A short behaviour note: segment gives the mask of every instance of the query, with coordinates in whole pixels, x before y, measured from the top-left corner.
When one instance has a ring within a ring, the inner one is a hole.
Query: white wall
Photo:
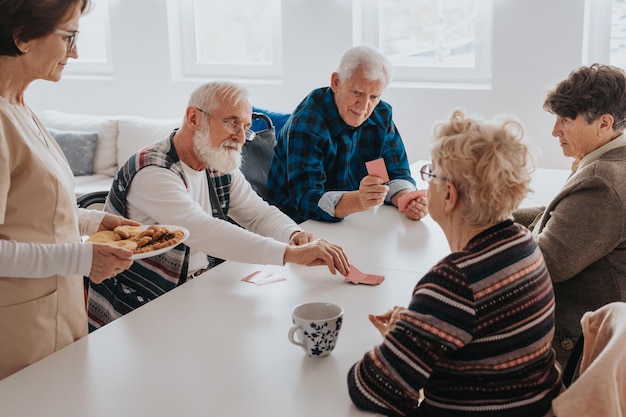
[[[571,162],[562,156],[557,140],[550,135],[554,118],[542,109],[544,93],[581,64],[584,0],[494,0],[493,82],[490,89],[485,90],[403,87],[390,85],[382,97],[393,106],[396,123],[404,139],[410,160],[427,159],[432,129],[435,122],[449,116],[453,109],[462,108],[468,113],[489,118],[498,113],[513,113],[523,122],[529,140],[539,147],[542,156],[538,166],[549,168],[569,168]],[[35,81],[27,93],[27,101],[35,110],[52,109],[73,113],[110,114],[132,114],[151,117],[181,118],[189,95],[197,85],[208,80],[173,80],[169,59],[168,23],[165,0],[115,0],[110,5],[114,75],[111,79],[77,79],[66,76],[58,83]],[[352,45],[352,3],[346,0],[283,0],[283,48],[284,76],[280,82],[252,83],[243,81],[251,91],[254,105],[278,111],[290,112],[311,89],[327,85],[341,53]]]

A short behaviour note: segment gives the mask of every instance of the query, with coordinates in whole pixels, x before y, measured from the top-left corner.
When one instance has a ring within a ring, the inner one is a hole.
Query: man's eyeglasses
[[[246,140],[253,140],[256,134],[255,132],[247,128],[241,127],[243,126],[239,124],[231,121],[220,121],[223,123],[225,128],[227,132],[233,135],[238,135],[243,129]],[[204,114],[208,117],[212,117],[210,113],[196,107],[197,110]]]
[[[430,179],[434,178],[438,178],[443,180],[447,180],[444,178],[434,174],[432,171],[432,164],[428,164],[423,166],[420,170],[421,179],[426,182],[430,181]]]
[[[65,38],[67,45],[67,53],[70,53],[76,46],[76,40],[77,36],[79,33],[79,31],[72,31],[72,32],[59,29],[56,29],[51,32],[62,36]]]

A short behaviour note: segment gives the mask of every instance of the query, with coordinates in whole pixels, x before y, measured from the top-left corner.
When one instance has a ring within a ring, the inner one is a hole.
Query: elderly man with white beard
[[[348,274],[349,262],[342,248],[321,239],[315,239],[274,206],[270,206],[255,193],[240,171],[242,144],[253,134],[250,130],[252,111],[247,90],[238,84],[227,82],[210,82],[202,85],[192,93],[181,126],[167,138],[143,148],[129,158],[116,175],[105,206],[106,211],[119,214],[144,224],[163,224],[181,226],[191,231],[188,239],[166,253],[134,262],[130,269],[100,284],[90,282],[88,300],[89,327],[92,331],[135,309],[225,260],[249,263],[281,265],[291,263],[313,266],[326,265],[332,273]]]

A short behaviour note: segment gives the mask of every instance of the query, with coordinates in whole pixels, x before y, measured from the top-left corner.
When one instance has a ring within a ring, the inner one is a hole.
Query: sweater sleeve
[[[98,231],[98,229],[103,219],[106,214],[104,211],[96,210],[89,210],[81,208],[78,208],[78,213],[79,231],[82,236],[88,236]]]
[[[230,217],[246,229],[250,231],[263,236],[270,237],[278,241],[287,243],[293,233],[302,230],[293,220],[283,213],[276,206],[271,206],[256,194],[240,171],[236,171],[232,173],[232,179],[230,195],[229,217]]]
[[[590,265],[614,250],[623,238],[622,234],[626,213],[619,197],[611,185],[600,178],[594,177],[577,184],[565,197],[558,200],[555,205],[551,203],[546,212],[547,220],[541,219],[540,224],[543,226],[536,235],[537,242],[540,247],[553,282],[565,281],[575,276]],[[589,237],[593,237],[593,244],[590,245]],[[593,213],[588,212],[592,207]]]
[[[362,359],[351,368],[348,374],[348,388],[351,399],[358,408],[388,415],[408,416],[416,415],[419,404],[420,389],[424,387],[433,370],[432,366],[442,357],[472,341],[472,335],[467,330],[474,317],[471,313],[472,300],[468,292],[466,297],[457,297],[452,304],[449,297],[451,287],[447,288],[446,282],[451,283],[457,279],[430,270],[416,287],[409,307],[401,312],[395,325],[384,338],[382,344],[367,352]],[[450,311],[453,305],[458,306],[453,314],[440,315],[440,311]]]
[[[0,262],[2,269],[1,275],[5,277],[23,278],[45,278],[54,275],[65,275],[76,274],[89,275],[92,261],[92,243],[62,243],[48,244],[12,241],[0,239]]]

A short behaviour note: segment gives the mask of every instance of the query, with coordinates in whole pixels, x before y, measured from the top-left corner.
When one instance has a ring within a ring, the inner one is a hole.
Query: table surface
[[[271,266],[226,262],[156,300],[0,382],[0,416],[23,417],[50,416],[152,416],[347,416],[372,415],[358,411],[352,404],[347,393],[346,376],[349,368],[382,339],[366,317],[370,313],[381,313],[396,305],[407,305],[415,284],[434,263],[450,251],[444,236],[430,216],[419,222],[409,221],[393,207],[383,206],[367,212],[355,214],[336,224],[307,221],[303,226],[314,234],[342,245],[353,263],[363,272],[384,275],[386,279],[378,286],[353,285],[338,275],[334,276],[325,267]],[[290,313],[293,306],[308,301],[325,301],[340,304],[344,309],[344,323],[335,350],[326,358],[309,358],[300,348],[289,343],[287,333],[291,325]],[[536,193],[525,200],[525,205],[546,204],[566,180],[567,172],[556,170],[538,170],[534,182]],[[258,270],[273,272],[287,279],[267,285],[257,285],[240,281],[249,274]],[[420,161],[411,168],[419,171]]]

